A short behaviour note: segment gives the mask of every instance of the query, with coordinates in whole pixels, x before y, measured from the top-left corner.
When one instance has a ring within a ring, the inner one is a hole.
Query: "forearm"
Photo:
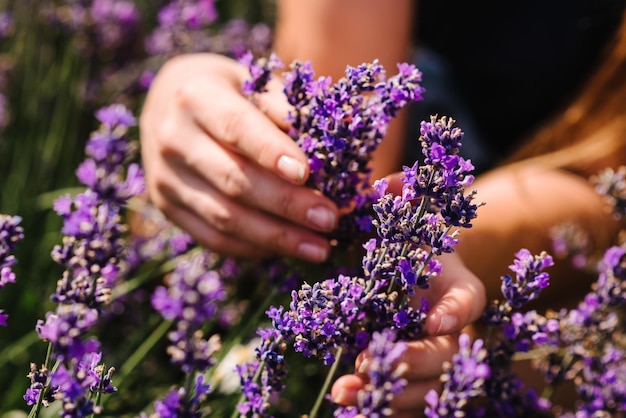
[[[477,217],[472,228],[462,231],[458,251],[469,268],[482,279],[486,286],[489,299],[499,297],[500,276],[510,273],[507,267],[513,261],[513,254],[523,247],[535,253],[545,250],[552,253],[551,228],[564,223],[572,222],[583,228],[590,236],[595,248],[602,249],[612,244],[619,228],[617,223],[608,212],[603,199],[595,191],[587,179],[560,170],[525,167],[516,170],[504,167],[480,178],[473,184],[478,193],[475,201],[487,203],[479,208]],[[580,272],[573,269],[568,260],[557,261],[557,265],[550,269],[552,280],[542,299],[547,301],[564,300],[564,296],[573,294],[577,297],[587,291],[589,283],[582,278]]]
[[[276,52],[284,62],[289,63],[295,59],[310,60],[316,73],[320,75],[331,75],[334,81],[342,76],[347,65],[354,66],[377,59],[384,67],[389,75],[395,75],[397,63],[406,62],[410,55],[411,37],[415,2],[411,0],[394,0],[393,5],[386,0],[316,0],[312,1],[292,0],[278,0],[275,47]],[[400,169],[402,144],[404,140],[404,116],[400,116],[391,125],[388,134],[374,157],[374,179],[378,178]]]

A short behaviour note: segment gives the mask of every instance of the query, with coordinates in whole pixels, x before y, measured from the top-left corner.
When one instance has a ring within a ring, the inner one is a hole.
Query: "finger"
[[[246,98],[236,92],[240,92],[240,85],[229,85],[225,83],[206,82],[202,83],[186,84],[179,89],[177,96],[180,105],[189,110],[197,124],[212,137],[217,139],[224,145],[288,180],[297,183],[302,183],[308,175],[308,159],[298,145],[258,108]],[[272,114],[280,112],[271,106]],[[206,98],[222,98],[222,100],[211,100]],[[273,119],[280,119],[276,115]]]
[[[330,232],[335,228],[338,216],[337,209],[334,203],[316,191],[290,183],[237,154],[227,149],[221,147],[213,141],[207,141],[199,131],[196,135],[190,133],[188,137],[197,137],[197,139],[188,139],[193,145],[194,152],[181,155],[177,158],[180,165],[180,170],[187,168],[195,171],[210,182],[212,186],[226,196],[245,205],[253,207],[289,221],[322,232]]]
[[[477,277],[464,266],[459,256],[455,254],[442,254],[439,258],[442,262],[444,269],[441,276],[432,281],[430,289],[420,293],[433,303],[427,318],[425,326],[428,335],[441,335],[459,331],[467,325],[477,320],[481,315],[486,305],[485,287],[481,280]],[[420,299],[413,297],[414,301]]]
[[[438,378],[434,378],[432,379],[409,382],[402,392],[395,396],[392,401],[392,407],[396,412],[395,416],[409,416],[413,417],[422,415],[419,413],[423,411],[426,404],[424,397],[431,390],[440,390],[441,384]]]
[[[283,83],[277,79],[272,79],[268,84],[268,92],[264,94],[260,94],[256,98],[259,110],[265,114],[269,118],[283,131],[287,132],[290,126],[287,120],[288,113],[293,111],[293,107],[288,103],[286,97],[283,92]]]
[[[204,220],[212,228],[221,234],[250,243],[271,252],[300,258],[313,262],[320,262],[325,260],[330,252],[330,245],[325,238],[307,229],[238,203],[224,196],[194,174],[183,169],[178,171],[178,176],[165,176],[167,182],[161,185],[162,193],[179,206],[194,211],[197,217]],[[207,242],[209,249],[214,244]],[[206,242],[205,238],[199,242]]]
[[[211,228],[204,220],[191,211],[175,206],[170,206],[165,215],[181,228],[186,231],[201,245],[207,248],[214,249],[221,255],[227,256],[244,257],[266,257],[272,255],[269,251],[263,248],[235,238]]]
[[[402,376],[410,380],[427,379],[440,376],[442,370],[442,365],[445,361],[449,361],[458,350],[458,343],[456,334],[451,335],[439,336],[428,336],[415,340],[407,342],[407,348],[397,363],[405,369]],[[358,355],[355,364],[357,373],[365,376],[367,373],[371,364],[371,354],[366,350]]]
[[[358,391],[364,388],[366,381],[363,377],[355,374],[348,374],[340,377],[336,380],[331,389],[331,397],[334,402],[340,405],[356,405],[358,400]]]
[[[438,390],[441,385],[438,378],[432,378],[427,380],[415,381],[409,381],[403,391],[394,397],[391,405],[394,410],[394,417],[408,416],[415,417],[418,412],[423,410],[425,403],[424,396],[432,389]],[[342,376],[337,379],[331,390],[331,398],[336,404],[343,405],[357,405],[358,401],[359,391],[364,389],[367,381],[359,375],[351,374]]]

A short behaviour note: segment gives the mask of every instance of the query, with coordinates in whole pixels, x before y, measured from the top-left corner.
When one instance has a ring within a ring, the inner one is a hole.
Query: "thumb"
[[[442,275],[431,282],[431,288],[424,293],[426,298],[431,304],[431,308],[427,318],[425,327],[428,335],[444,335],[462,330],[465,326],[479,319],[486,306],[486,297],[484,285],[480,279],[467,269],[458,255],[454,254],[443,254],[439,258],[443,265]]]

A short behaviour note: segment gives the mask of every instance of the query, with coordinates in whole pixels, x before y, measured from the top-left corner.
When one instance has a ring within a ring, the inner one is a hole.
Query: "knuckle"
[[[221,183],[223,192],[232,199],[239,199],[244,197],[251,191],[251,185],[249,179],[238,165],[234,164],[225,170],[223,179]]]
[[[210,208],[210,210],[202,211],[206,214],[206,218],[209,224],[217,231],[223,234],[229,234],[233,232],[236,226],[235,219],[232,215],[232,213],[225,208]]]
[[[277,199],[276,204],[277,209],[281,212],[278,213],[284,214],[285,217],[289,219],[295,219],[297,214],[296,202],[300,201],[299,200],[295,193],[281,193],[275,198]]]
[[[226,143],[233,147],[237,148],[239,144],[239,137],[245,124],[245,112],[240,111],[240,109],[232,108],[223,108],[221,112],[219,126],[215,127],[218,136]]]

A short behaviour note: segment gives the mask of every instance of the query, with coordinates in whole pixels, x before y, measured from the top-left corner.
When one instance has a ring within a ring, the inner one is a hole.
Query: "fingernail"
[[[325,231],[329,231],[333,229],[335,225],[335,218],[334,213],[325,207],[321,206],[313,207],[307,210],[307,221],[314,227],[321,230]]]
[[[447,334],[453,331],[457,324],[457,320],[456,316],[452,315],[448,315],[446,314],[441,317],[439,326],[436,333],[438,335]]]
[[[326,248],[310,243],[301,243],[298,247],[298,254],[303,258],[313,262],[320,262],[325,261],[328,255]]]
[[[343,405],[354,404],[358,396],[358,391],[350,389],[340,389],[337,394],[337,395],[333,397],[333,402]]]
[[[366,358],[360,363],[357,373],[360,374],[364,375],[368,373],[371,364],[371,360],[367,358]]]
[[[300,182],[303,180],[305,172],[305,166],[294,158],[284,155],[279,158],[277,163],[277,167],[283,177],[293,181]]]

